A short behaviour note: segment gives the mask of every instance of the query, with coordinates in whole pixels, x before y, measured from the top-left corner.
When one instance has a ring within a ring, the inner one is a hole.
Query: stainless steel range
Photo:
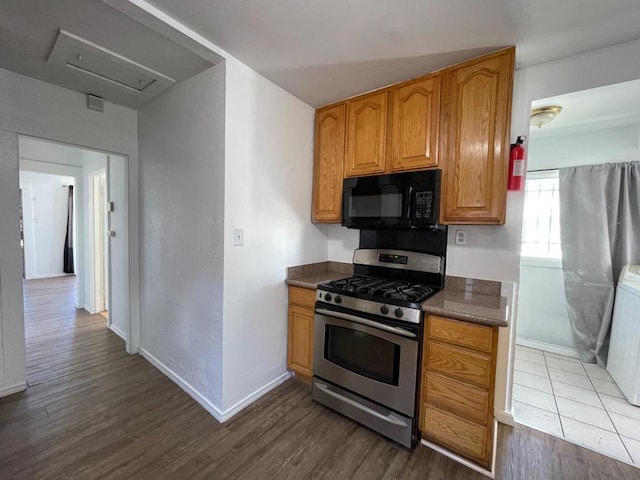
[[[315,400],[381,433],[407,447],[414,447],[418,439],[417,410],[417,383],[423,324],[422,303],[444,286],[444,256],[408,251],[381,249],[359,249],[354,252],[354,276],[318,285],[315,310],[315,340],[314,373],[312,395]]]

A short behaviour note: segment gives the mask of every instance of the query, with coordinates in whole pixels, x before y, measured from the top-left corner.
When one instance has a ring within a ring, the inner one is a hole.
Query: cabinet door
[[[289,306],[288,325],[288,368],[303,377],[310,379],[313,374],[313,346],[314,324],[314,311],[293,305]]]
[[[392,91],[392,122],[390,162],[392,171],[399,171],[420,169],[438,166],[438,154],[437,150],[440,110],[440,75],[434,75],[427,78],[396,87]]]
[[[347,127],[345,176],[349,177],[354,176],[385,173],[385,169],[388,100],[388,91],[376,92],[347,101]]]
[[[330,107],[317,110],[315,124],[315,141],[312,222],[340,223],[341,219],[341,204],[344,161],[346,108],[344,103]]]
[[[507,179],[509,150],[509,134],[514,61],[514,47],[448,69],[445,74],[445,89],[443,101],[443,128],[442,143],[443,169],[441,222],[447,224],[503,224],[505,220]]]

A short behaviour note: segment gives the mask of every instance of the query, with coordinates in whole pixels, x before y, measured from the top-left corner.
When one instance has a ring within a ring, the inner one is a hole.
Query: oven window
[[[403,210],[403,190],[398,188],[388,188],[369,194],[359,194],[354,192],[350,197],[349,208],[349,215],[353,218],[401,218]]]
[[[394,343],[372,335],[348,328],[332,325],[325,325],[325,358],[330,361],[348,370],[375,380],[396,386],[398,385],[400,354],[400,346]]]

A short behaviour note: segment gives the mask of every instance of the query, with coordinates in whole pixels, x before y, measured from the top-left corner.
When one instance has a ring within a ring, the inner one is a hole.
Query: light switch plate
[[[243,233],[244,233],[243,229],[234,229],[234,246],[243,246]]]

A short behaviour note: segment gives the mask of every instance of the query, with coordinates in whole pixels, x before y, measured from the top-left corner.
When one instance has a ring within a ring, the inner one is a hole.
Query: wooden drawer
[[[474,460],[484,466],[488,466],[489,461],[488,456],[488,428],[460,418],[452,414],[427,405],[421,427],[426,439],[446,447],[457,453]]]
[[[469,420],[481,425],[488,425],[490,417],[489,412],[489,404],[490,396],[488,391],[479,389],[433,373],[429,372],[426,377],[424,386],[425,390],[424,401],[429,405],[436,407],[441,410],[447,411],[465,419]]]
[[[437,316],[431,315],[428,318],[428,336],[432,338],[457,345],[463,346],[487,353],[492,353],[495,332],[493,327],[484,326]]]
[[[293,304],[301,306],[312,309],[314,309],[316,298],[316,290],[313,290],[299,287],[289,286],[289,304]]]
[[[427,342],[427,358],[426,367],[428,369],[440,372],[449,377],[473,384],[484,389],[488,389],[491,384],[491,356],[486,354],[476,352],[463,348],[432,341]]]

